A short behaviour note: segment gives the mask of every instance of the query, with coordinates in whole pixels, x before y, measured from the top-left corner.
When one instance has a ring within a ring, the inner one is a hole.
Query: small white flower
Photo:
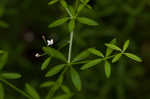
[[[52,38],[51,40],[47,40],[48,47],[49,46],[50,46],[54,44],[54,40]]]
[[[35,56],[37,58],[39,58],[41,55],[38,53],[36,53]]]

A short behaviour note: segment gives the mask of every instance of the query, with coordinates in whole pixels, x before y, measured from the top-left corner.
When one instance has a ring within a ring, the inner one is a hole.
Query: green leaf
[[[71,6],[69,6],[69,9],[73,17],[75,16],[75,9]]]
[[[88,5],[86,4],[90,1],[88,0],[79,0],[83,3],[80,3],[79,8],[78,6],[77,13],[79,13],[86,5],[88,8],[92,8]]]
[[[78,13],[86,6],[84,4],[80,4],[78,8],[77,9],[77,13]]]
[[[68,8],[67,2],[64,0],[60,0],[61,5],[66,9]]]
[[[71,78],[74,85],[77,90],[80,91],[81,89],[81,82],[80,77],[77,71],[73,68],[71,68],[70,71]]]
[[[10,26],[5,22],[0,20],[0,27],[4,28],[8,28]]]
[[[107,48],[106,51],[106,56],[112,55],[111,54],[113,51],[113,49],[109,48]],[[117,40],[115,39],[114,39],[109,43],[112,44],[116,44]]]
[[[131,53],[125,53],[123,54],[130,58],[138,62],[142,62],[142,59],[139,57]]]
[[[0,82],[0,99],[4,99],[4,89],[2,84]]]
[[[120,53],[118,54],[113,58],[112,63],[115,63],[116,62],[121,58],[122,54],[123,53]]]
[[[81,0],[79,1],[83,3],[87,3],[91,0]]]
[[[89,48],[88,51],[93,54],[101,57],[104,57],[103,53],[100,51],[94,48]]]
[[[56,58],[63,61],[67,62],[67,60],[65,56],[59,51],[53,48],[47,47],[43,47],[43,51],[48,54],[55,58]]]
[[[58,0],[53,0],[51,1],[50,2],[49,0],[48,5],[52,5],[58,2]]]
[[[51,99],[70,99],[72,95],[68,94],[70,95],[67,94],[63,94],[65,95],[59,95]]]
[[[69,32],[73,32],[75,27],[75,20],[71,20],[69,23],[68,29],[69,27]]]
[[[77,55],[73,60],[73,62],[76,62],[84,59],[88,57],[89,56],[89,52],[86,50],[82,52]]]
[[[127,47],[128,48],[130,41],[128,40],[124,43],[123,47],[123,51],[126,51]]]
[[[84,17],[79,17],[77,18],[78,22],[79,22],[83,24],[85,24],[93,26],[97,26],[99,24],[97,22],[91,19]]]
[[[119,51],[121,51],[121,49],[117,46],[113,44],[106,44],[104,45],[112,49]]]
[[[50,63],[51,59],[51,57],[48,57],[43,63],[41,67],[41,70],[43,70],[47,68],[49,63]]]
[[[0,54],[3,54],[5,52],[2,50],[0,50]]]
[[[3,53],[1,50],[0,59],[0,70],[3,69],[3,68],[5,65],[7,61],[8,57],[8,53],[3,51]],[[1,56],[1,54],[2,54],[2,55]]]
[[[105,61],[105,73],[107,78],[109,78],[111,74],[111,66],[109,62],[107,61]]]
[[[101,59],[96,59],[91,61],[90,61],[81,67],[80,69],[83,70],[90,68],[98,64],[103,60]]]
[[[69,20],[69,18],[67,17],[63,18],[62,18],[55,21],[51,23],[48,27],[51,28],[62,25],[63,24]]]
[[[52,81],[47,81],[43,83],[40,85],[41,88],[46,87],[50,87],[54,85],[56,83]]]
[[[63,85],[62,84],[61,88],[66,94],[70,94],[71,92],[69,88],[67,86]]]
[[[28,84],[25,85],[26,89],[26,92],[34,99],[40,99],[40,97],[36,90],[30,85]]]
[[[2,73],[0,76],[4,78],[5,79],[18,79],[22,77],[20,74],[16,73]]]
[[[47,72],[45,76],[48,77],[50,77],[56,75],[58,73],[64,68],[65,64],[63,64],[55,66]]]

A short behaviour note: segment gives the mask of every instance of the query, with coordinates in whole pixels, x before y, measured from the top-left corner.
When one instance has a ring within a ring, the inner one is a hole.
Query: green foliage
[[[142,59],[135,55],[131,53],[125,53],[123,54],[130,58],[138,62],[142,62]]]
[[[51,69],[49,70],[45,76],[48,77],[50,77],[56,75],[58,73],[64,68],[65,64],[63,64],[61,65],[55,66]]]
[[[82,87],[80,77],[77,71],[73,68],[71,68],[70,73],[72,81],[77,90],[80,91],[81,89],[81,85]]]
[[[92,54],[102,57],[104,57],[103,53],[102,52],[97,50],[98,49],[90,48],[87,50]]]
[[[101,61],[102,63],[102,59],[94,59],[96,60],[92,60],[87,63],[81,67],[81,70],[87,69],[92,67],[100,63]]]
[[[62,18],[55,21],[51,23],[48,27],[51,28],[61,25],[68,21],[70,19],[67,17],[63,18]]]
[[[7,52],[3,51],[0,50],[0,70],[3,69],[3,68],[7,62],[8,54]]]
[[[85,24],[93,26],[97,26],[99,24],[97,22],[91,19],[84,17],[79,17],[77,18],[78,22],[79,22],[83,24]]]
[[[28,94],[34,99],[40,99],[40,97],[36,91],[31,85],[27,84],[26,83],[25,87]]]
[[[17,79],[21,78],[21,75],[17,73],[2,73],[1,76],[2,78],[7,79]]]
[[[89,4],[90,4],[90,0],[75,0],[75,2],[64,0],[50,0],[48,3],[49,7],[56,3],[60,3],[61,7],[62,7],[61,11],[67,11],[60,18],[50,23],[48,26],[49,29],[58,27],[64,25],[62,24],[67,24],[67,31],[65,26],[60,29],[64,29],[64,32],[70,32],[70,37],[68,41],[68,34],[63,34],[62,38],[66,41],[55,47],[47,45],[41,48],[45,52],[38,57],[44,56],[46,57],[41,66],[41,71],[46,72],[45,77],[47,80],[40,84],[40,88],[46,89],[45,93],[38,93],[36,89],[31,85],[25,83],[25,91],[18,88],[14,85],[8,82],[7,79],[9,80],[14,79],[18,79],[22,77],[19,73],[8,73],[3,70],[7,62],[8,56],[8,52],[0,50],[0,99],[4,99],[4,88],[3,84],[7,85],[23,96],[29,99],[44,99],[71,99],[75,95],[76,97],[85,98],[84,94],[82,95],[77,95],[74,91],[74,94],[71,89],[75,87],[76,90],[81,92],[83,86],[81,77],[80,72],[89,69],[89,70],[84,72],[88,72],[88,79],[95,79],[92,81],[86,82],[85,86],[92,87],[92,90],[97,91],[97,84],[93,84],[93,81],[97,83],[99,79],[96,78],[97,74],[91,74],[92,70],[90,68],[103,66],[106,77],[108,78],[112,77],[111,74],[114,74],[117,80],[115,83],[113,80],[111,85],[109,82],[108,86],[102,85],[102,90],[104,86],[105,87],[102,94],[108,93],[109,89],[108,87],[112,86],[117,83],[118,95],[122,96],[122,91],[121,89],[123,84],[121,83],[122,81],[131,85],[132,81],[130,77],[130,79],[125,78],[122,80],[122,75],[124,68],[122,63],[124,55],[130,59],[134,60],[138,62],[142,62],[142,59],[132,53],[128,52],[127,48],[128,49],[130,45],[130,40],[125,41],[123,47],[119,47],[118,45],[117,39],[114,39],[108,43],[104,44],[106,48],[99,50],[88,45],[83,47],[82,50],[86,47],[88,48],[83,51],[79,52],[81,46],[75,46],[75,48],[73,44],[76,39],[76,43],[78,45],[77,42],[84,43],[84,40],[85,35],[82,31],[86,33],[87,36],[92,37],[94,35],[96,40],[96,36],[94,33],[100,34],[101,32],[98,30],[94,30],[91,28],[81,28],[82,24],[93,26],[101,27],[98,22],[86,16],[79,16],[84,14],[88,11],[91,15],[95,14],[92,8]],[[101,7],[108,5],[111,7],[105,8],[104,12],[95,13],[100,16],[99,14],[106,16],[110,14],[115,10],[117,5],[111,5],[110,1],[99,0],[96,2],[101,2]],[[7,28],[10,26],[4,21],[0,21],[0,27]],[[94,97],[89,94],[87,99],[91,99],[91,97],[95,99],[99,99],[99,96]],[[116,68],[112,65],[118,65],[118,69],[116,73],[111,70]],[[131,13],[132,8],[129,7],[125,10],[130,13]],[[106,37],[106,31],[113,26],[108,27],[109,28],[104,29],[105,33],[104,33]],[[71,80],[74,87],[70,87],[70,84],[68,84]],[[3,13],[1,6],[0,8],[0,17]],[[137,10],[132,16],[136,16],[139,11]],[[79,49],[75,52],[78,52],[78,54],[73,53],[74,49]],[[85,43],[88,44],[89,40],[85,38],[86,42]],[[47,43],[46,38],[44,38],[45,45]],[[66,46],[70,46],[68,50],[65,49]],[[22,63],[27,61],[20,61],[17,63]],[[37,80],[35,84],[39,83],[41,82]],[[82,71],[77,70],[79,67]],[[45,20],[45,16],[42,20]],[[115,29],[111,29],[116,32]],[[90,32],[93,34],[90,36]],[[68,55],[65,55],[67,51]],[[120,10],[122,11],[122,6]],[[28,74],[31,76],[33,74]],[[84,9],[89,8],[88,10]],[[101,29],[103,30],[103,26]],[[98,69],[98,73],[100,73]],[[67,84],[67,86],[63,84]],[[104,97],[101,98],[104,99]],[[128,26],[127,29],[128,31]]]
[[[109,62],[107,61],[105,61],[105,73],[107,78],[109,78],[111,74],[111,66]]]
[[[59,51],[53,48],[47,47],[43,47],[43,51],[49,55],[55,58],[66,62],[67,60],[63,54]]]
[[[0,99],[4,99],[4,89],[2,84],[0,82]]]
[[[41,67],[41,70],[43,70],[47,68],[51,60],[51,57],[48,57],[43,63]]]

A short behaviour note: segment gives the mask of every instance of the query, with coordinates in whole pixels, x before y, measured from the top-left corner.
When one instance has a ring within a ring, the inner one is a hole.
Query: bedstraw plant
[[[46,45],[46,46],[42,48],[42,49],[44,53],[42,54],[38,53],[34,56],[38,58],[43,56],[47,56],[47,57],[41,66],[41,70],[47,70],[48,67],[51,63],[52,59],[55,59],[59,61],[57,65],[50,68],[45,75],[46,78],[50,78],[57,75],[58,77],[55,82],[50,80],[43,82],[40,86],[41,88],[45,88],[45,87],[49,89],[46,96],[40,98],[40,96],[38,92],[29,84],[25,84],[25,91],[22,90],[18,88],[6,80],[9,79],[17,79],[21,77],[21,75],[17,73],[7,73],[2,71],[3,68],[6,62],[8,55],[8,53],[4,51],[0,50],[0,99],[4,99],[4,89],[3,85],[5,84],[12,88],[17,92],[21,94],[28,99],[71,99],[71,98],[74,94],[70,90],[70,88],[63,83],[66,76],[65,74],[68,73],[71,81],[77,91],[81,91],[82,89],[82,82],[80,78],[79,72],[83,72],[81,71],[84,70],[91,68],[95,66],[99,66],[97,64],[103,63],[104,67],[105,74],[108,79],[111,75],[111,65],[114,63],[118,62],[121,58],[122,56],[126,56],[131,59],[135,60],[137,62],[142,62],[142,60],[137,56],[132,53],[128,53],[127,49],[129,46],[130,42],[128,39],[123,45],[123,47],[119,47],[117,44],[117,40],[115,39],[114,39],[108,43],[105,44],[106,49],[105,53],[103,53],[95,48],[89,48],[83,51],[74,57],[72,57],[72,53],[73,49],[72,49],[76,25],[78,23],[91,26],[98,26],[99,23],[95,21],[92,19],[82,16],[80,16],[81,11],[85,8],[92,8],[89,4],[88,6],[89,0],[76,0],[74,5],[70,5],[64,0],[50,0],[48,3],[49,7],[56,3],[59,3],[65,10],[68,15],[56,20],[48,25],[48,28],[55,28],[62,25],[65,23],[69,24],[68,25],[68,30],[70,37],[69,41],[61,47],[57,49],[52,47],[54,43],[53,39],[48,40],[45,36],[42,36],[43,39]],[[68,54],[64,56],[62,49],[68,46]],[[59,95],[55,95],[58,90],[63,90],[63,93]],[[76,65],[81,66],[80,71],[75,68]],[[91,56],[93,56],[94,54],[97,58],[92,59]]]

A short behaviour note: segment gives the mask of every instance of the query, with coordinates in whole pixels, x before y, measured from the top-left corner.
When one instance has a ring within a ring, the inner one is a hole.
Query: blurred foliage
[[[89,47],[94,47],[105,50],[104,43],[108,42],[114,37],[118,39],[121,46],[125,40],[130,39],[131,43],[129,50],[142,56],[144,62],[140,64],[132,62],[125,58],[118,63],[112,66],[112,75],[110,79],[106,79],[104,75],[104,69],[103,65],[91,69],[83,72],[80,72],[83,83],[83,89],[81,92],[77,92],[72,88],[75,94],[71,99],[133,99],[131,98],[140,99],[150,99],[150,87],[149,85],[150,81],[149,77],[150,63],[150,28],[149,30],[150,22],[150,0],[91,0],[89,4],[94,8],[92,9],[84,9],[80,16],[88,16],[96,20],[100,24],[98,27],[94,27],[84,26],[78,23],[75,33],[73,49],[73,57],[79,52]],[[8,61],[3,71],[18,72],[24,76],[19,80],[12,80],[10,81],[20,88],[24,89],[25,81],[33,85],[43,96],[48,91],[43,89],[39,89],[39,84],[46,80],[44,77],[45,72],[40,72],[40,67],[44,58],[35,58],[34,54],[42,50],[40,48],[44,45],[42,41],[41,36],[43,33],[48,38],[54,38],[55,40],[54,48],[60,48],[58,47],[68,40],[69,34],[67,30],[67,26],[52,29],[48,29],[48,23],[53,22],[51,21],[57,19],[61,16],[65,16],[66,14],[63,8],[62,8],[57,4],[48,7],[46,1],[34,0],[0,0],[0,49],[3,50],[8,51],[9,56]],[[11,89],[6,85],[5,91],[7,94],[7,99],[23,99],[22,96],[17,93]],[[70,79],[66,78],[66,85],[70,85]],[[75,0],[67,0],[71,5]],[[66,52],[69,50],[67,48],[63,50]],[[58,61],[53,61],[54,65]]]

